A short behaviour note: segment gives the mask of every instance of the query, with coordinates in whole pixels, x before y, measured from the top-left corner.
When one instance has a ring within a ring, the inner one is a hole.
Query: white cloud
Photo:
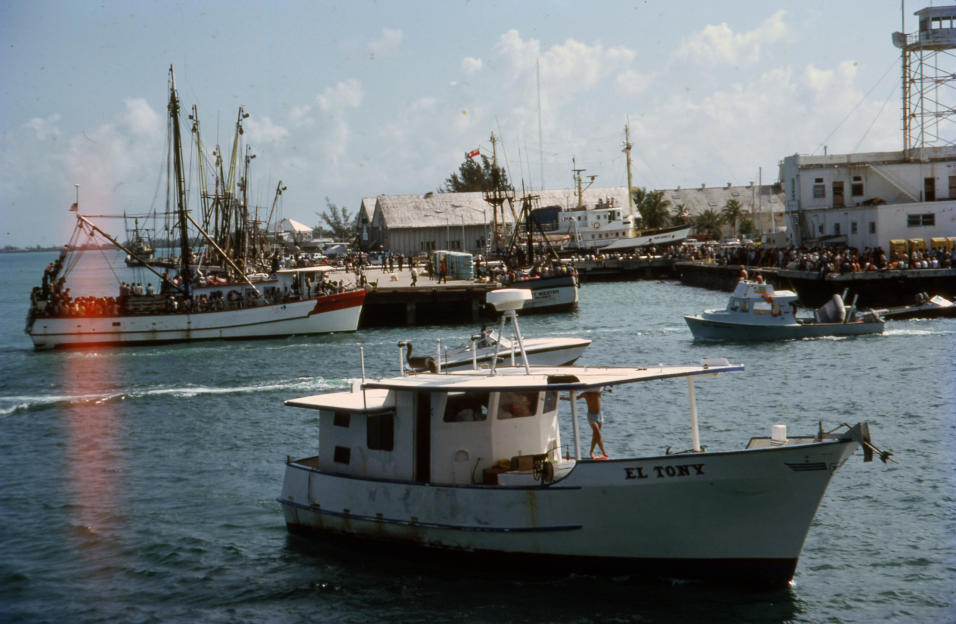
[[[253,116],[243,122],[251,143],[267,142],[276,143],[288,136],[289,132],[284,128],[276,124],[268,117],[263,117],[261,120]]]
[[[134,135],[144,137],[154,137],[164,132],[164,123],[157,112],[153,110],[145,99],[139,98],[124,98],[125,110],[121,116],[121,124]]]
[[[736,33],[725,23],[708,26],[684,40],[674,56],[678,58],[701,64],[710,65],[724,63],[734,65],[748,65],[759,61],[762,45],[773,43],[785,37],[789,29],[783,19],[787,11],[779,10],[754,29],[744,33]]]
[[[364,92],[359,81],[355,79],[348,79],[350,80],[338,82],[335,87],[329,87],[320,95],[316,98],[316,102],[321,110],[325,112],[340,112],[348,108],[357,108],[361,103],[364,97]]]
[[[646,92],[657,78],[657,75],[652,73],[641,73],[630,69],[626,69],[619,74],[615,79],[615,87],[618,94],[625,96],[635,96]]]
[[[370,58],[379,58],[397,49],[401,44],[403,40],[403,32],[398,29],[394,29],[384,28],[381,37],[368,43],[368,53]]]
[[[481,71],[483,64],[481,58],[467,57],[461,61],[461,69],[464,73],[469,74],[475,73]]]
[[[24,126],[33,130],[37,139],[41,141],[58,138],[60,134],[60,130],[57,125],[61,118],[60,113],[54,113],[44,118],[37,117],[30,119]]]

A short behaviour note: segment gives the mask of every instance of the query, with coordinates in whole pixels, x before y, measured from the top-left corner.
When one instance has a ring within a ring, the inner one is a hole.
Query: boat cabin
[[[775,291],[772,285],[766,283],[749,280],[741,280],[737,284],[729,299],[726,309],[729,313],[778,316],[786,315],[793,316],[795,307],[799,299],[795,292],[788,290]]]
[[[465,390],[450,379],[455,376],[426,374],[407,377],[407,388],[355,388],[351,391],[291,400],[286,405],[318,409],[320,422],[318,470],[364,478],[406,480],[440,484],[470,484],[496,482],[495,471],[539,468],[545,459],[558,462],[561,446],[558,422],[558,392],[554,390],[530,390],[526,388],[482,388],[480,382]],[[439,390],[433,386],[443,384],[458,385],[460,389]],[[542,377],[540,386],[548,382]]]

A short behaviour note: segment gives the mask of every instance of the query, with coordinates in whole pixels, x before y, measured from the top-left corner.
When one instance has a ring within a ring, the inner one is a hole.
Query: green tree
[[[749,237],[752,234],[757,233],[757,229],[755,225],[753,220],[749,218],[744,218],[741,222],[740,228],[739,230],[741,234]]]
[[[325,224],[325,227],[320,223],[314,230],[321,235],[330,236],[337,241],[352,241],[356,234],[353,225],[353,220],[344,206],[340,207],[332,202],[326,197],[326,208],[324,212],[315,212]]]
[[[678,204],[674,209],[674,210],[670,217],[671,225],[676,226],[691,222],[692,220],[686,207],[684,204]]]
[[[446,179],[444,188],[440,189],[439,192],[470,192],[479,191],[506,190],[511,189],[507,174],[502,167],[495,167],[487,156],[481,155],[481,162],[477,161],[473,158],[466,158],[459,168],[458,172],[452,174]]]
[[[731,234],[736,235],[737,231],[736,222],[743,214],[743,210],[741,205],[738,200],[731,198],[726,203],[720,214],[721,220],[725,223],[731,223]]]
[[[663,191],[647,191],[644,187],[631,190],[634,203],[642,217],[643,227],[650,228],[657,228],[666,227],[671,219],[668,208],[671,203],[663,197]]]
[[[707,234],[711,235],[714,239],[720,239],[722,219],[718,213],[711,209],[708,209],[703,211],[693,219],[694,228],[697,233]]]

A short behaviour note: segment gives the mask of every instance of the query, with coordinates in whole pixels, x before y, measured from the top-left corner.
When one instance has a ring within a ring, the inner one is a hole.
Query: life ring
[[[230,290],[227,296],[228,301],[233,302],[234,302],[241,298],[239,291],[235,290]]]

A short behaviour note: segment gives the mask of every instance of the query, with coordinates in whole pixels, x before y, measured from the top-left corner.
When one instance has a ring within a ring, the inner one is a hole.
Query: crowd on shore
[[[886,251],[880,247],[861,250],[851,247],[797,247],[781,248],[747,246],[721,247],[714,245],[674,245],[659,249],[651,248],[627,254],[623,253],[609,254],[594,253],[573,258],[579,261],[588,260],[597,261],[614,259],[621,260],[643,257],[656,257],[703,262],[720,265],[742,265],[826,273],[847,273],[871,271],[918,269],[948,269],[956,266],[956,248],[949,250],[940,248],[905,252]]]

